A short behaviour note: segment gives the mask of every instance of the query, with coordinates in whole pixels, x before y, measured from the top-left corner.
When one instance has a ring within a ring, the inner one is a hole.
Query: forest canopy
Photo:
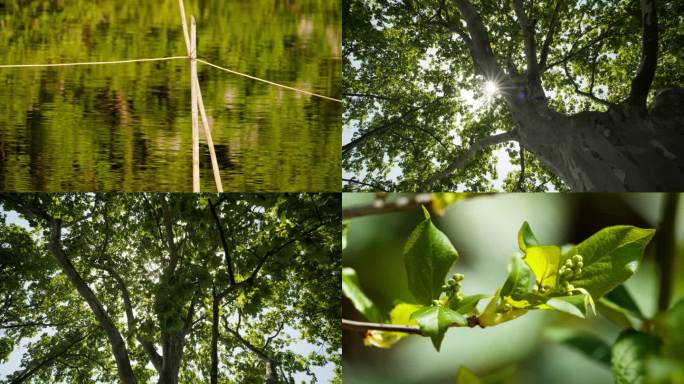
[[[683,140],[684,71],[682,2],[667,0],[541,0],[537,1],[445,0],[343,0],[344,110],[343,169],[346,190],[488,190],[525,191],[562,190],[589,191],[680,190],[684,183]]]
[[[303,379],[340,381],[340,228],[339,195],[330,194],[220,194],[1,194],[2,209],[0,231],[0,362],[6,362],[12,353],[23,353],[20,369],[8,375],[3,382],[54,383],[58,382],[165,383],[289,383]]]

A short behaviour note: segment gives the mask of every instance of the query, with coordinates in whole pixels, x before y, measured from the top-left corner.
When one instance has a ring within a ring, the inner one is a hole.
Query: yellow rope
[[[48,67],[63,67],[78,66],[119,64],[145,62],[163,61],[185,59],[189,58],[186,56],[174,56],[170,57],[153,58],[126,60],[109,61],[87,62],[63,63],[45,64],[28,64],[6,65],[0,65],[0,68],[25,68]],[[239,72],[205,61],[201,59],[197,59],[197,61],[210,66],[227,72],[233,74],[259,81],[272,85],[309,95],[341,103],[342,100],[299,89],[280,84]]]
[[[62,67],[75,66],[98,65],[118,64],[129,63],[144,62],[163,61],[168,60],[189,59],[185,56],[175,56],[171,57],[152,58],[144,59],[125,60],[111,61],[89,62],[64,63],[46,64],[31,64],[9,65],[0,65],[0,68],[19,68],[42,67]]]
[[[298,92],[312,96],[318,97],[329,100],[342,103],[342,100],[318,94],[310,92],[287,86],[266,80],[232,70],[219,66],[201,59],[197,59],[197,61],[215,68],[237,75],[245,77],[272,85],[280,87]]]

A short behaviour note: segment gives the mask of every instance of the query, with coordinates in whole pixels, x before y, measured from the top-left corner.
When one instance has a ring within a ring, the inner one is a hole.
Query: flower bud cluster
[[[570,294],[575,288],[568,280],[572,278],[576,278],[580,276],[582,272],[583,265],[583,256],[577,254],[566,260],[564,264],[560,267],[559,272],[559,280],[561,288],[565,293]]]
[[[582,272],[583,265],[583,258],[580,254],[576,254],[570,258],[565,261],[564,265],[561,266],[559,270],[559,275],[564,279],[568,279],[579,276]]]
[[[462,282],[464,278],[464,275],[456,273],[447,281],[448,282],[440,287],[445,296],[442,301],[438,300],[434,300],[433,303],[435,305],[439,305],[443,303],[448,303],[454,300],[459,301],[463,299],[463,295],[460,291]]]

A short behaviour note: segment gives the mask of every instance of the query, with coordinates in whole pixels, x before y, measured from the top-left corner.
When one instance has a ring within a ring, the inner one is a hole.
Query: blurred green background
[[[463,365],[490,382],[521,383],[613,383],[610,367],[588,358],[576,351],[551,340],[552,333],[565,329],[581,329],[597,336],[612,345],[621,329],[601,316],[590,315],[584,320],[560,313],[536,310],[512,321],[490,328],[458,328],[447,332],[440,353],[435,351],[429,339],[415,336],[407,337],[388,350],[365,347],[361,335],[345,330],[343,337],[344,358],[343,372],[346,383],[454,383],[458,368]],[[442,215],[432,214],[436,226],[446,233],[461,255],[452,272],[464,273],[463,294],[492,293],[505,281],[510,258],[517,250],[517,232],[524,220],[528,221],[540,241],[547,244],[578,243],[606,226],[622,224],[657,229],[665,211],[672,210],[663,193],[634,194],[510,194],[476,195],[452,204]],[[424,217],[418,207],[405,212],[358,217],[350,221],[347,246],[343,254],[343,265],[357,270],[364,292],[387,313],[395,300],[410,301],[402,255],[403,246],[411,231]],[[646,316],[656,313],[660,277],[654,261],[658,233],[647,249],[645,259],[635,275],[625,283]],[[673,276],[684,276],[684,262],[681,255],[684,232],[684,219],[681,202],[676,209],[675,224],[676,253]],[[343,209],[372,204],[375,194],[343,194]],[[364,320],[346,298],[343,304],[343,317],[347,319]],[[684,281],[675,277],[672,302],[684,296]],[[403,196],[413,200],[416,195],[388,195],[387,201],[392,202]]]

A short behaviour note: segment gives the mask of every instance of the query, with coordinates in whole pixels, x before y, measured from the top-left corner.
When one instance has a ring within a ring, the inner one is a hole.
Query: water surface
[[[191,189],[191,129],[189,64],[186,60],[163,62],[68,68],[0,69],[0,191],[92,191],[99,190],[144,191],[186,191]],[[331,191],[340,189],[341,106],[337,103],[274,87],[198,64],[199,78],[219,160],[225,190],[298,191]],[[341,5],[336,0],[185,0],[187,13],[196,15],[198,26],[198,57],[235,70],[313,92],[339,98],[341,91]],[[0,2],[0,64],[15,64],[100,61],[186,55],[177,0],[62,0],[44,1],[4,0]],[[202,190],[215,190],[207,148],[203,136],[201,164]]]

